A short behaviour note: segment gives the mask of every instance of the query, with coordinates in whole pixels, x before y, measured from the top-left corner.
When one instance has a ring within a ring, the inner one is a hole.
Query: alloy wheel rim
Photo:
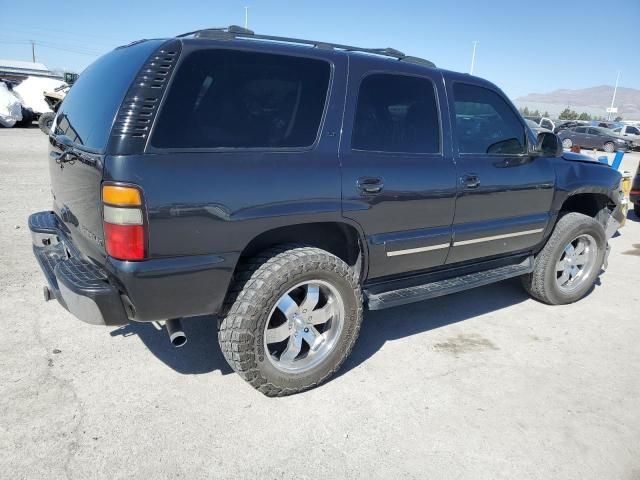
[[[595,267],[598,251],[598,247],[594,238],[588,234],[581,234],[575,238],[565,246],[556,265],[556,282],[561,291],[568,293],[572,293],[581,288],[587,280]]]
[[[564,148],[571,148],[572,144],[572,142],[568,139],[566,139],[562,141]]]
[[[263,345],[267,359],[277,369],[286,373],[303,373],[323,362],[335,348],[343,328],[345,315],[343,299],[335,287],[327,282],[320,280],[309,280],[295,285],[280,297],[271,311],[265,325]]]

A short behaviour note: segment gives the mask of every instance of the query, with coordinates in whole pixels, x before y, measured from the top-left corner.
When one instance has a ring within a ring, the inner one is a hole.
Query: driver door
[[[453,233],[453,245],[446,263],[449,264],[530,249],[542,240],[544,231],[548,224],[555,183],[555,172],[550,158],[540,157],[533,158],[528,153],[527,143],[535,140],[526,138],[528,130],[513,106],[502,93],[483,84],[474,84],[471,79],[461,76],[459,80],[447,80],[448,97],[452,99],[451,122],[454,128],[454,154],[458,180]]]

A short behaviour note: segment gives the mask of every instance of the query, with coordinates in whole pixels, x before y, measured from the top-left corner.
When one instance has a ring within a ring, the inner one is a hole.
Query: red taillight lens
[[[108,255],[114,258],[122,260],[143,260],[145,256],[144,227],[141,225],[117,225],[105,222],[104,227],[106,250]]]

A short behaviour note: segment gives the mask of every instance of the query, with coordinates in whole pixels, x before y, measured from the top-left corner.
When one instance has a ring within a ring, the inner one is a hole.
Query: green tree
[[[540,116],[540,113],[538,109],[537,109],[531,113],[531,116],[538,117]]]
[[[615,122],[619,122],[623,120],[623,117],[619,116],[617,116],[614,120]]]
[[[587,113],[585,112],[583,112],[579,115],[578,120],[586,121],[590,121],[591,120],[591,116]]]
[[[559,119],[562,120],[575,120],[578,118],[578,114],[574,111],[567,107],[560,114]]]
[[[545,117],[549,118],[550,116],[549,112],[545,110],[542,116]]]
[[[521,114],[524,116],[528,116],[530,115],[530,111],[529,111],[528,107],[525,106],[524,108],[520,109]]]

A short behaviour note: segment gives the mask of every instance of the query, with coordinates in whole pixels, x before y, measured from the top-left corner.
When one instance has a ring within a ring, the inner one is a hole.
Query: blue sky
[[[441,67],[465,72],[469,70],[473,40],[479,40],[475,73],[496,83],[513,98],[533,92],[546,92],[560,88],[581,88],[614,83],[617,69],[622,71],[620,85],[640,89],[640,0],[597,1],[593,0],[469,1],[390,0],[385,1],[337,0],[311,1],[257,0],[226,1],[156,0],[152,2],[111,0],[100,2],[86,1],[0,0],[0,58],[31,60],[30,40],[35,40],[37,59],[48,66],[80,71],[101,54],[116,46],[136,39],[169,36],[199,28],[244,23],[244,5],[249,6],[249,27],[257,32],[375,47],[391,46],[410,54],[428,58]]]

